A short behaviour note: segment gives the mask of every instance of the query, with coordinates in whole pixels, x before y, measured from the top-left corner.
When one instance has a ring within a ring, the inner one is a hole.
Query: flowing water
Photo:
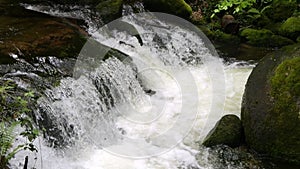
[[[121,20],[115,21],[117,25],[124,22],[134,26],[143,42],[141,44],[138,38],[126,30],[122,31],[113,24],[101,28],[95,31],[94,23],[88,29],[92,40],[85,45],[78,59],[74,69],[73,77],[63,78],[58,86],[47,89],[44,95],[38,101],[38,108],[35,115],[40,126],[46,127],[46,135],[37,139],[35,143],[39,151],[30,155],[29,166],[44,169],[160,169],[180,169],[215,168],[217,160],[213,160],[208,149],[200,146],[200,143],[208,132],[224,114],[235,114],[239,116],[242,96],[246,81],[252,69],[251,65],[239,62],[225,63],[218,56],[204,35],[191,25],[183,21],[177,23],[177,18],[167,15],[161,15],[163,19],[159,19],[159,15],[129,15]],[[122,59],[113,53],[111,57],[101,60],[93,55],[98,48],[103,49],[100,58],[103,58],[110,48],[121,51]],[[11,162],[14,168],[20,168],[23,164],[25,152],[20,152]],[[245,168],[241,165],[228,165],[228,168]],[[40,10],[40,6],[27,6],[28,9]],[[48,13],[59,16],[59,11],[48,11]],[[97,43],[96,47],[90,44]]]

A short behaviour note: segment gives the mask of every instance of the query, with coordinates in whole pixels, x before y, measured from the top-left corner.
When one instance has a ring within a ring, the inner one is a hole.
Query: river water
[[[39,151],[30,155],[29,166],[34,168],[49,169],[193,169],[201,168],[205,169],[215,168],[218,157],[211,156],[208,148],[204,148],[200,144],[208,132],[223,115],[228,114],[240,115],[241,102],[245,84],[254,66],[243,62],[237,62],[225,63],[218,55],[206,37],[191,24],[176,17],[164,14],[147,14],[129,15],[99,29],[94,28],[95,23],[91,23],[88,29],[91,38],[84,47],[77,60],[72,77],[63,78],[58,86],[47,89],[44,96],[38,100],[38,109],[35,113],[38,120],[47,130],[46,136],[38,138],[35,143]],[[121,59],[114,55],[105,60],[101,60],[110,48],[121,51],[125,57]],[[11,162],[15,168],[20,168],[23,164],[25,152],[20,152]],[[132,25],[139,34],[139,37],[132,34],[132,28],[124,29],[124,22]],[[244,168],[244,165],[227,165],[227,168]],[[44,11],[53,15],[60,16],[59,11]],[[33,10],[39,10],[40,6],[26,6]],[[97,49],[104,49],[98,54]],[[83,13],[76,13],[82,17]],[[87,19],[87,23],[93,22]]]

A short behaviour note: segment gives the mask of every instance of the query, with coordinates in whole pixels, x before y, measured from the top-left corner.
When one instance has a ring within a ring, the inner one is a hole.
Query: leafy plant
[[[29,107],[29,103],[33,101],[34,95],[33,91],[29,91],[29,92],[17,90],[17,86],[11,81],[1,81],[0,84],[0,137],[0,168],[6,168],[9,162],[9,160],[13,158],[16,153],[23,150],[28,149],[31,151],[37,151],[33,144],[34,139],[38,137],[39,133],[38,129],[35,128],[31,119],[28,115],[31,111]],[[15,139],[17,135],[14,132],[17,126],[21,126],[25,129],[19,135],[24,137],[29,141],[26,143],[20,144],[13,147]]]
[[[228,11],[231,13],[239,15],[248,11],[249,12],[259,13],[262,12],[258,9],[262,7],[271,2],[272,0],[233,0],[222,0],[217,4],[215,9],[214,10],[212,15],[211,16],[212,19],[214,16],[222,11]]]

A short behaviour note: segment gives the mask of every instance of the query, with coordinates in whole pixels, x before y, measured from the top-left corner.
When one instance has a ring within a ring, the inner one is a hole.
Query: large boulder
[[[286,161],[300,164],[300,113],[300,44],[289,46],[277,52],[271,54],[262,59],[254,69],[247,82],[243,99],[241,116],[242,124],[244,128],[246,143],[253,149],[263,154]]]
[[[154,12],[162,12],[171,14],[179,16],[187,19],[188,18],[191,16],[192,12],[192,8],[183,0],[171,0],[173,1],[167,0],[143,0],[146,9],[148,9]]]
[[[209,147],[210,147],[223,144],[223,145],[227,145],[231,147],[236,147],[240,145],[241,145],[242,139],[242,127],[240,119],[235,115],[225,115],[219,120],[215,126],[209,133],[204,140],[203,145]]]
[[[76,57],[80,51],[86,40],[85,36],[88,35],[81,28],[65,19],[52,17],[48,15],[28,10],[18,5],[1,5],[0,10],[0,63],[5,63],[10,62],[17,56],[29,59],[33,57],[40,56],[74,57]]]
[[[258,30],[250,28],[245,28],[240,34],[240,36],[244,38],[248,44],[255,46],[272,47],[280,47],[292,44],[294,43],[293,41],[285,37],[279,36],[280,35],[275,35],[272,31],[265,29]]]

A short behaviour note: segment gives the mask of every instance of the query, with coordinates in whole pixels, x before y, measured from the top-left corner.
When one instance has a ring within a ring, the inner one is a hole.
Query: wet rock
[[[153,12],[162,12],[171,14],[179,16],[187,19],[191,16],[192,12],[192,8],[183,0],[174,0],[170,1],[164,0],[143,0],[144,4],[146,9],[148,9]]]
[[[241,118],[245,133],[246,144],[255,150],[263,154],[266,154],[274,158],[298,164],[300,164],[300,140],[300,118],[299,114],[300,108],[300,75],[300,44],[284,47],[286,48],[268,55],[260,61],[251,74],[248,80],[243,98]]]
[[[212,36],[211,36],[214,41],[230,44],[239,44],[240,42],[240,38],[237,36],[231,34],[225,33],[221,31],[217,30],[218,31],[213,31],[213,32]]]
[[[219,146],[214,146],[208,149],[205,149],[200,147],[200,152],[196,156],[196,158],[200,166],[203,166],[203,168],[224,169],[228,168],[243,169],[263,169],[262,164],[260,160],[249,152],[249,150],[244,147],[231,148],[231,147],[224,145],[217,145]]]
[[[155,91],[151,89],[147,89],[145,90],[144,90],[146,94],[151,96],[157,93],[155,92],[157,91]]]
[[[279,36],[280,35],[275,35],[272,31],[265,29],[258,30],[249,28],[245,28],[241,33],[240,36],[244,38],[248,44],[256,46],[271,47],[280,47],[292,44],[294,43],[293,41],[285,37]]]
[[[227,145],[231,147],[236,147],[240,145],[242,141],[242,128],[240,119],[235,115],[225,115],[219,120],[215,126],[209,133],[204,140],[203,145],[209,147],[217,145],[223,144]]]
[[[127,22],[121,21],[123,20],[117,19],[119,20],[116,20],[108,24],[107,25],[108,29],[111,31],[123,32],[127,34],[135,37],[138,41],[141,46],[143,46],[143,42],[141,37],[137,29],[131,24]],[[125,44],[127,43],[123,42],[121,42]]]
[[[62,58],[65,57],[76,57],[80,51],[86,40],[85,38],[86,34],[80,27],[69,22],[65,19],[52,17],[44,14],[28,10],[18,6],[2,6],[3,11],[0,17],[0,63],[9,63],[17,57],[20,57],[28,59],[39,56],[54,56]]]

